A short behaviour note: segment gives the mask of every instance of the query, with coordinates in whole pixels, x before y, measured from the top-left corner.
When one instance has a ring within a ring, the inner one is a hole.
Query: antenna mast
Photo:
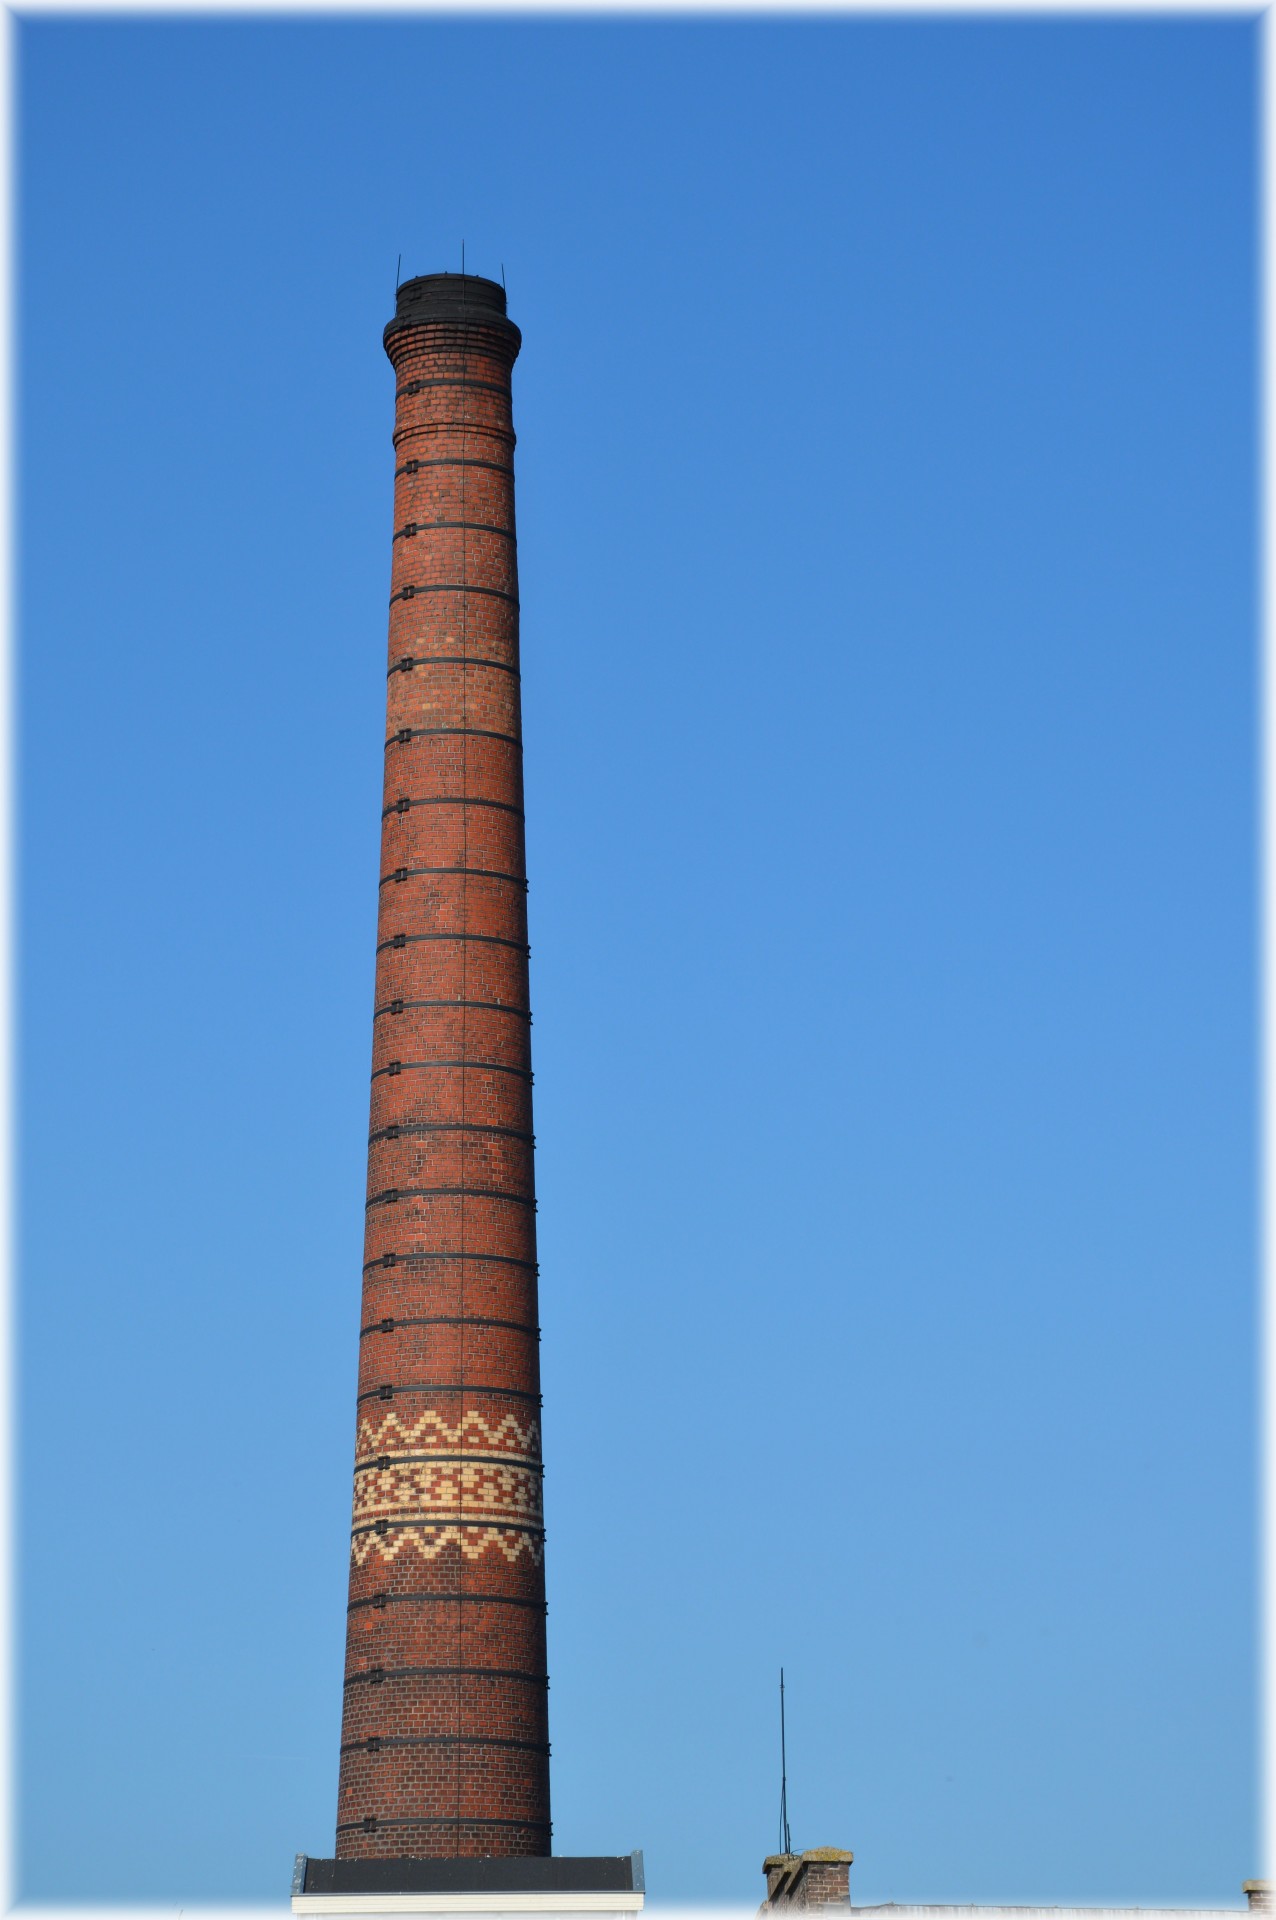
[[[780,1668],[780,1718],[782,1771],[780,1805],[780,1851],[787,1856],[792,1852],[787,1806],[787,1772],[785,1714],[785,1694],[784,1671]]]

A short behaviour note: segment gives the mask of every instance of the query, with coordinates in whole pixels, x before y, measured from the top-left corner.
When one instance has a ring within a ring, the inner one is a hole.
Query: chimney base
[[[576,1919],[642,1912],[645,1896],[642,1852],[625,1856],[351,1860],[315,1859],[298,1854],[293,1877],[291,1908],[296,1916],[354,1916],[466,1914],[475,1916],[519,1913],[572,1916]]]

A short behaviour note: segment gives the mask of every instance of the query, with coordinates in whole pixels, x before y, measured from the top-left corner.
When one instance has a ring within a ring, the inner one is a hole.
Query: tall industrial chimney
[[[500,286],[473,276],[433,275],[404,284],[384,342],[396,374],[395,492],[381,864],[347,1661],[336,1857],[546,1855],[550,1846],[536,1255],[511,374],[520,343]]]
[[[532,1099],[511,376],[521,342],[500,285],[479,276],[434,274],[404,282],[383,340],[396,378],[395,472],[380,883],[347,1646],[335,1860],[298,1859],[294,1911],[348,1910],[347,1897],[375,1893],[480,1899],[485,1908],[595,1894],[611,1912],[642,1907],[641,1856],[551,1860]]]

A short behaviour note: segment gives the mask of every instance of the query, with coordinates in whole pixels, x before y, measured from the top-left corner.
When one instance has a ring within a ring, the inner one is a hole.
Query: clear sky
[[[369,1071],[391,498],[392,379],[379,334],[403,274],[460,266],[505,277],[526,344],[516,372],[547,1478],[555,1850],[645,1852],[662,1898],[755,1900],[778,1835],[777,1671],[789,1673],[790,1808],[797,1845],[849,1844],[856,1899],[1235,1901],[1256,1870],[1254,1791],[1255,22],[1200,20],[27,20],[20,25],[21,1841],[22,1890],[30,1897],[285,1898],[294,1851],[333,1850]]]

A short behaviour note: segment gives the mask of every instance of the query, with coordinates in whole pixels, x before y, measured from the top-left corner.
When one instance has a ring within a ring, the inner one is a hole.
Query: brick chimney
[[[799,1854],[778,1854],[769,1857],[762,1863],[767,1882],[767,1896],[759,1910],[760,1915],[782,1910],[807,1910],[817,1908],[850,1907],[849,1868],[853,1861],[852,1851],[834,1848],[814,1848]]]
[[[336,1845],[337,1861],[549,1855],[550,1831],[536,1264],[511,377],[521,340],[499,285],[477,276],[438,274],[406,281],[383,339],[396,378],[395,467],[379,909],[347,1650]]]
[[[1249,1911],[1269,1911],[1271,1906],[1271,1893],[1270,1882],[1263,1880],[1249,1880],[1243,1883],[1242,1890],[1246,1896]]]

